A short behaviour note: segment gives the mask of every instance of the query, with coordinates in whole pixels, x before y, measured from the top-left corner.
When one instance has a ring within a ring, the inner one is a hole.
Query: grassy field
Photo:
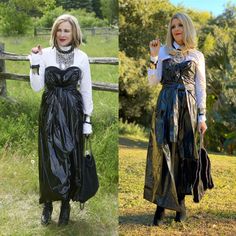
[[[56,227],[59,213],[59,203],[55,203],[55,210],[53,213],[53,221],[51,225],[46,228],[40,225],[41,206],[38,203],[38,181],[37,132],[38,126],[37,121],[42,92],[36,93],[31,89],[28,82],[7,81],[8,97],[17,102],[12,103],[7,100],[0,99],[0,217],[0,235],[86,235],[117,235],[118,215],[117,195],[118,167],[118,149],[117,145],[118,135],[118,94],[114,93],[97,91],[93,91],[94,110],[92,119],[93,125],[93,132],[92,139],[94,155],[96,159],[100,183],[100,188],[96,196],[86,203],[85,209],[81,211],[77,202],[72,204],[71,220],[68,226],[63,228]],[[87,37],[87,43],[80,48],[92,57],[117,57],[118,47],[118,41],[117,37],[104,38],[98,36],[94,37]],[[5,51],[23,54],[28,54],[33,46],[40,44],[44,47],[48,46],[49,37],[29,37],[7,38],[0,37],[0,42],[5,43]],[[92,80],[96,81],[118,83],[118,67],[109,65],[91,65]],[[29,74],[29,63],[25,62],[12,62],[6,61],[6,71],[22,74]]]
[[[215,186],[212,190],[208,190],[200,203],[193,203],[192,196],[186,197],[187,213],[188,217],[185,223],[174,223],[175,212],[168,210],[164,221],[164,225],[158,227],[148,226],[152,223],[153,215],[157,206],[143,199],[144,175],[146,162],[147,140],[123,135],[120,139],[119,156],[119,220],[120,224],[119,229],[120,235],[139,235],[146,236],[163,235],[167,236],[178,235],[213,235],[211,236],[220,235],[236,235],[236,187],[235,183],[236,175],[236,157],[216,154],[210,154],[212,166],[212,173]]]

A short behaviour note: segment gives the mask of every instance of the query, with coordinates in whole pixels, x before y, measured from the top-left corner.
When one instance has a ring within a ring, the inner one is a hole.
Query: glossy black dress
[[[83,104],[81,95],[77,88],[78,83],[81,79],[81,70],[77,67],[70,67],[65,70],[62,70],[56,67],[50,66],[45,69],[45,90],[43,94],[40,110],[39,119],[39,174],[40,196],[39,202],[42,203],[49,201],[72,199],[80,184],[80,173],[79,169],[83,154]]]
[[[198,155],[195,140],[195,133],[197,125],[197,108],[195,92],[195,84],[196,64],[192,61],[185,61],[181,63],[177,63],[170,58],[163,61],[162,76],[161,84],[163,86],[158,98],[157,105],[153,117],[148,150],[144,192],[144,198],[162,207],[178,211],[180,211],[179,198],[192,193],[192,186],[195,175],[196,162]]]

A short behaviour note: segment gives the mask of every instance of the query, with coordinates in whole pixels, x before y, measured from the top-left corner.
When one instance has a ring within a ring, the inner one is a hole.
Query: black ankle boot
[[[42,213],[41,220],[41,224],[44,225],[48,225],[50,223],[51,219],[52,211],[53,211],[53,207],[52,202],[48,202],[44,203],[43,211]]]
[[[181,207],[181,211],[180,212],[176,212],[176,214],[175,221],[177,222],[181,222],[185,221],[187,217],[186,213],[185,200],[186,199],[183,199],[179,201]]]
[[[60,214],[59,218],[58,225],[59,226],[67,225],[69,221],[70,215],[70,205],[69,200],[65,200],[67,201],[62,201],[61,206]]]
[[[165,209],[163,207],[157,206],[157,207],[153,220],[153,225],[158,226],[162,224],[163,223],[162,221],[165,214],[165,210],[164,212]]]

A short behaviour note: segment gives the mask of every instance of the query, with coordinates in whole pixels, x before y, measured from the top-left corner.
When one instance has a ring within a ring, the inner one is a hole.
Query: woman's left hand
[[[206,122],[204,121],[199,123],[198,124],[198,131],[203,134],[206,132],[207,128]]]

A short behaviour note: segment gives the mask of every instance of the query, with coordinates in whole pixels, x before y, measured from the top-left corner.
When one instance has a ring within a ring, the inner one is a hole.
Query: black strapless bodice
[[[74,66],[72,67],[67,68],[66,70],[62,70],[56,67],[52,66],[45,68],[45,83],[46,89],[52,89],[56,87],[76,89],[78,84],[78,83],[81,79],[82,72],[81,72],[80,68]]]
[[[176,83],[185,84],[190,84],[195,85],[195,79],[196,69],[196,65],[194,61],[185,61],[181,63],[176,63],[172,58],[171,60],[170,58],[163,61],[162,78],[161,83],[164,84]]]

